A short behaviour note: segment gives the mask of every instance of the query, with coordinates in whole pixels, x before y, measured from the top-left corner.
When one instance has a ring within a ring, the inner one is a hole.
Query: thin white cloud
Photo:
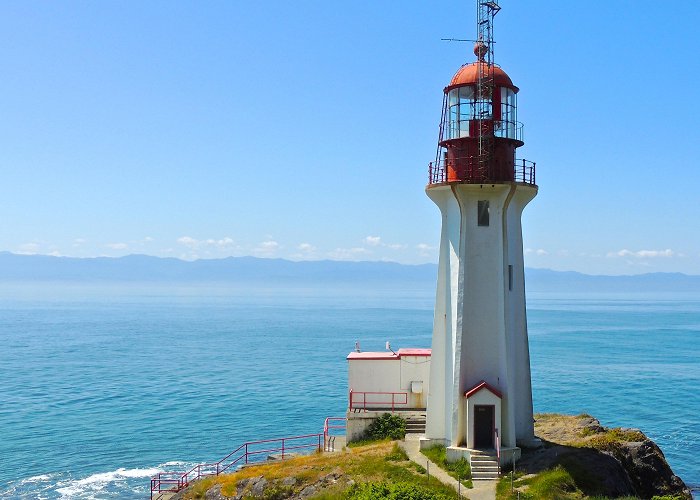
[[[109,243],[105,245],[107,247],[114,250],[123,250],[128,248],[128,245],[125,243],[118,242],[120,243]]]
[[[28,255],[37,254],[40,250],[41,246],[37,243],[34,242],[30,243],[21,244],[18,248],[17,253],[22,254]]]
[[[282,247],[277,241],[273,240],[268,240],[261,243],[253,249],[253,254],[258,256],[267,257],[273,256]]]
[[[549,254],[550,253],[543,249],[537,249],[527,248],[523,251],[525,255],[529,255],[544,256]]]
[[[372,253],[372,252],[367,249],[363,247],[355,247],[353,248],[337,248],[332,251],[328,253],[328,257],[334,260],[357,260]]]
[[[208,248],[229,249],[235,247],[235,243],[233,239],[229,237],[225,237],[220,239],[215,239],[211,238],[203,240],[199,240],[188,236],[184,236],[177,239],[177,243],[186,247],[193,249]],[[147,238],[146,241],[152,241],[152,239]]]
[[[390,249],[394,250],[398,250],[405,249],[407,246],[403,244],[386,244],[385,246]]]
[[[177,243],[191,248],[196,248],[199,244],[198,240],[188,236],[184,236],[177,239]]]
[[[432,246],[424,243],[419,243],[416,247],[420,256],[423,257],[428,257],[432,256],[437,248],[436,246]]]
[[[607,257],[612,258],[622,257],[627,258],[631,257],[640,259],[657,258],[668,258],[680,256],[681,255],[671,249],[659,250],[646,250],[632,251],[627,249],[623,249],[615,252],[608,252]]]
[[[363,241],[364,244],[370,247],[381,247],[393,250],[399,250],[406,249],[408,245],[396,243],[383,243],[380,236],[371,236],[371,235],[364,238]]]
[[[316,249],[316,247],[311,244],[307,243],[302,243],[296,248],[300,251],[304,253],[313,253]]]

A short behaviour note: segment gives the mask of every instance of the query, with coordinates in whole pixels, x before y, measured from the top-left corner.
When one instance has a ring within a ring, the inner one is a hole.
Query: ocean
[[[183,470],[194,463],[219,459],[245,441],[320,432],[326,416],[343,416],[347,401],[347,356],[358,340],[363,350],[383,350],[388,339],[394,347],[430,347],[434,289],[333,287],[331,283],[313,288],[262,286],[121,284],[1,283],[0,288],[0,498],[88,499],[148,498],[149,476],[164,470]],[[676,473],[689,485],[700,489],[700,294],[569,294],[528,292],[528,312],[534,404],[536,412],[589,413],[606,425],[639,428],[658,443]]]

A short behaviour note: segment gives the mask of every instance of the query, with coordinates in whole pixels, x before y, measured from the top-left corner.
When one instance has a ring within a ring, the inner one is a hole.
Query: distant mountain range
[[[131,255],[123,257],[74,258],[39,255],[21,255],[0,251],[0,281],[141,282],[213,282],[314,285],[328,283],[387,286],[435,287],[437,268],[435,264],[409,265],[387,262],[307,261],[298,262],[281,259],[267,259],[251,257],[235,257],[190,261],[141,255]],[[587,275],[580,273],[527,268],[526,273],[527,291],[569,291],[573,292],[596,291],[624,292],[629,291],[700,291],[700,276],[677,273],[651,273],[638,275],[610,276]]]

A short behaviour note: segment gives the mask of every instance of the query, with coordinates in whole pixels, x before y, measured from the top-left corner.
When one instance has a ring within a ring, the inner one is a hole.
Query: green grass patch
[[[406,451],[402,448],[395,442],[392,450],[385,458],[386,460],[391,461],[408,461],[409,459]]]
[[[576,500],[585,498],[584,494],[577,488],[574,480],[564,468],[559,466],[540,473],[533,477],[524,477],[517,473],[513,482],[514,490],[511,490],[511,480],[510,475],[505,476],[498,482],[496,496],[497,500],[515,500],[519,498],[523,500]]]
[[[595,448],[599,450],[613,452],[619,449],[621,444],[629,442],[639,442],[645,439],[644,435],[639,431],[624,431],[619,428],[614,428],[601,433],[596,434],[590,438],[580,443],[580,446]]]
[[[420,451],[424,455],[432,462],[447,472],[452,477],[460,481],[465,487],[472,488],[473,484],[471,478],[471,469],[468,461],[464,458],[452,463],[447,463],[446,448],[442,445],[437,445]]]
[[[349,448],[357,448],[366,446],[374,444],[390,442],[392,440],[388,438],[380,439],[374,439],[368,438],[366,439],[362,439],[348,443],[347,446]]]
[[[349,490],[347,498],[350,500],[380,500],[384,499],[391,500],[447,500],[455,497],[436,492],[429,488],[408,483],[400,482],[396,483],[392,482],[374,482],[372,483],[361,483],[353,485]]]

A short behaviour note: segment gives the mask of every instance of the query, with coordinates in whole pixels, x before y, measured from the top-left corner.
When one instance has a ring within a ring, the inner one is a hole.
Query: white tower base
[[[471,184],[461,183],[434,185],[427,188],[427,194],[441,210],[442,227],[433,333],[430,384],[427,405],[426,442],[467,449],[496,447],[496,437],[489,441],[487,419],[491,414],[491,432],[497,432],[501,449],[515,449],[517,444],[529,445],[534,439],[530,368],[526,320],[521,215],[524,208],[537,194],[537,186],[522,183],[507,182],[490,184]],[[472,394],[468,401],[465,393],[478,387],[484,381],[489,390]]]

